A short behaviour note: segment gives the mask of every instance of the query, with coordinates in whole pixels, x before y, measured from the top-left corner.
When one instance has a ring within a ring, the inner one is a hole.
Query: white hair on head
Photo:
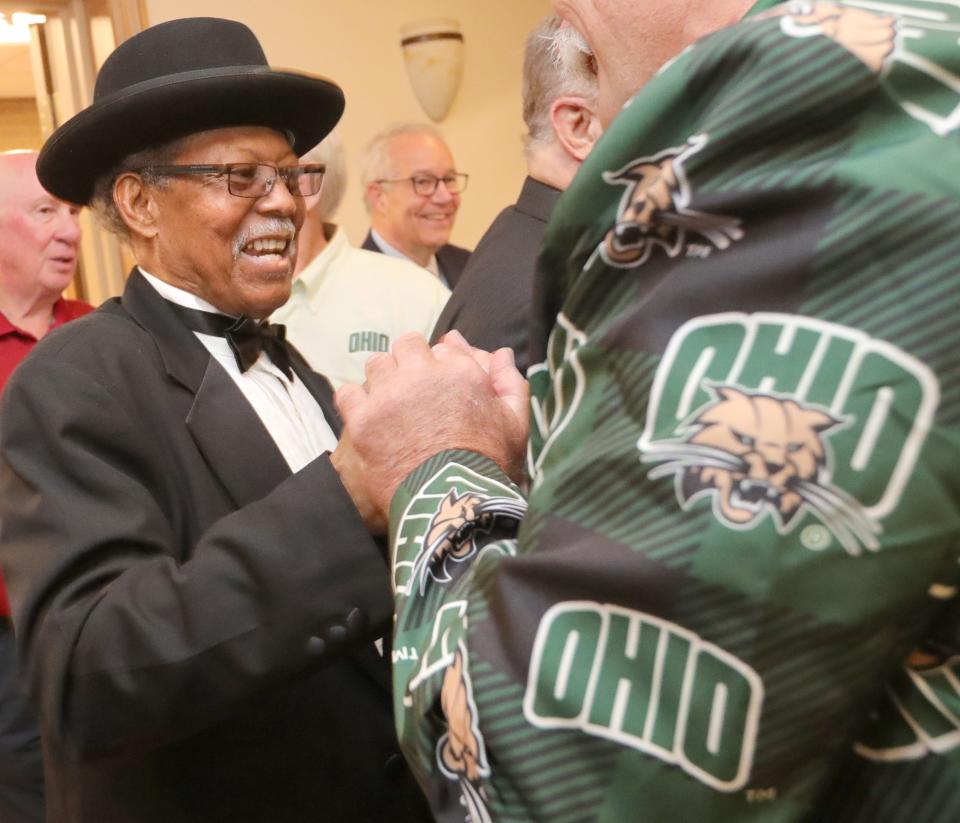
[[[563,96],[579,96],[594,104],[597,93],[596,63],[592,51],[580,32],[571,26],[563,25],[558,15],[552,14],[543,19],[528,36],[524,56],[522,83],[523,118],[528,130],[525,142],[527,150],[552,141],[554,136],[550,119],[550,110],[554,101]]]
[[[299,159],[302,164],[322,163],[326,168],[319,200],[314,210],[323,222],[331,222],[342,201],[347,186],[347,171],[346,154],[343,142],[338,130],[334,129],[317,145]]]
[[[394,178],[396,174],[389,149],[391,143],[396,137],[411,135],[424,135],[432,137],[446,145],[446,141],[438,128],[425,123],[406,122],[392,125],[375,135],[366,145],[363,155],[361,181],[363,185],[365,206],[369,213],[370,207],[366,195],[367,186],[375,181]]]

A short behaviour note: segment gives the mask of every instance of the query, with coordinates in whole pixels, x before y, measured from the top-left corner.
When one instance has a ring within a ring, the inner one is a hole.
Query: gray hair
[[[555,100],[566,95],[578,96],[594,103],[597,93],[596,63],[592,51],[580,33],[571,26],[561,27],[562,20],[553,13],[543,19],[530,34],[527,40],[524,55],[522,87],[523,118],[528,131],[525,141],[527,150],[549,142],[554,138],[549,110]]]
[[[395,174],[389,149],[391,143],[396,137],[411,135],[424,135],[432,137],[447,145],[440,130],[431,125],[423,123],[401,123],[393,125],[378,133],[369,141],[364,150],[362,168],[363,200],[368,212],[370,208],[366,195],[367,185],[378,180],[394,178]]]
[[[115,202],[113,194],[116,182],[122,175],[132,172],[137,172],[146,184],[161,187],[168,183],[169,178],[151,172],[141,170],[151,166],[166,165],[172,164],[180,151],[185,138],[180,138],[126,156],[111,169],[96,180],[92,198],[89,205],[101,227],[128,243],[131,239],[130,230],[123,218]]]
[[[326,168],[318,204],[314,207],[322,222],[331,222],[342,201],[347,183],[347,170],[346,157],[342,139],[337,129],[330,132],[324,140],[300,158],[302,164],[317,163],[324,164]]]

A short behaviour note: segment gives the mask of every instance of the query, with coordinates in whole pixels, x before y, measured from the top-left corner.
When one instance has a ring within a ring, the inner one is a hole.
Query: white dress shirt
[[[246,398],[272,438],[292,471],[296,472],[322,454],[336,448],[337,440],[317,402],[296,375],[290,381],[263,351],[249,370],[241,373],[226,338],[194,332],[197,338],[225,370]],[[166,300],[188,308],[219,314],[224,314],[210,304],[193,294],[159,279],[140,268],[145,278]]]

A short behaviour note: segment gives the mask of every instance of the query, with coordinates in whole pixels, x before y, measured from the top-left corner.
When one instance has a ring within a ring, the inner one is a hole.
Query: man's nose
[[[57,239],[74,246],[79,244],[81,237],[81,229],[77,212],[67,209],[63,209],[58,219],[56,235]]]
[[[454,202],[459,203],[459,195],[451,192],[442,178],[437,181],[437,187],[431,199],[433,202],[442,203]]]
[[[257,202],[257,209],[262,212],[278,214],[284,216],[291,217],[297,212],[298,203],[303,204],[303,197],[294,198],[282,176],[278,175],[275,179],[271,189],[268,193],[260,197]]]

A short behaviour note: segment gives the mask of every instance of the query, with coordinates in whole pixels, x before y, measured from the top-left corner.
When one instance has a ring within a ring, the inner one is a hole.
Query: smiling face
[[[376,188],[372,201],[371,223],[374,229],[391,245],[422,265],[426,265],[432,255],[448,241],[460,202],[460,194],[451,194],[443,183],[438,184],[436,191],[430,196],[418,195],[407,178],[417,175],[430,175],[439,178],[456,173],[453,157],[448,147],[437,137],[424,133],[410,133],[393,136],[388,147],[390,161],[388,178],[399,182],[374,184]]]
[[[225,176],[173,176],[162,186],[151,186],[147,189],[152,205],[154,221],[147,253],[141,262],[150,273],[201,298],[227,314],[264,318],[288,300],[296,259],[296,233],[304,222],[304,198],[292,196],[279,177],[269,194],[256,198],[239,197],[229,193]],[[263,163],[279,167],[297,165],[297,158],[283,135],[271,129],[262,127],[235,127],[203,132],[185,139],[173,165],[243,163]]]
[[[32,153],[0,155],[0,290],[28,301],[44,296],[57,297],[68,286],[76,273],[81,235],[78,219],[79,207],[61,201],[46,192],[37,179],[35,171],[36,155]]]

